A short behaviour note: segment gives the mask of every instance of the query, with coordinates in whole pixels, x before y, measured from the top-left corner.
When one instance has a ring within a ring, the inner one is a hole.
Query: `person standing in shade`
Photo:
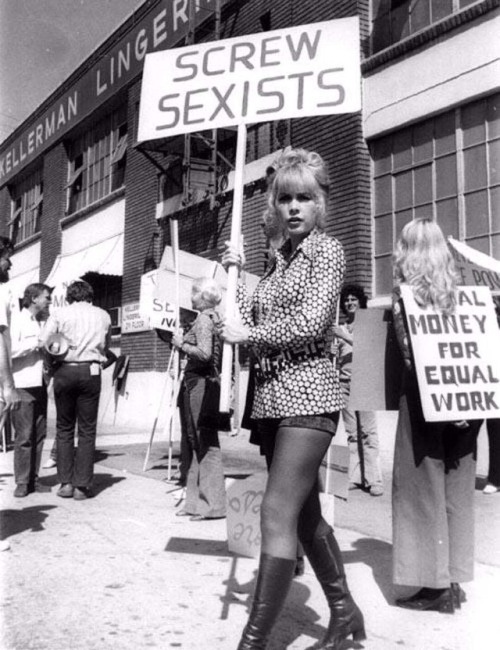
[[[43,326],[49,315],[49,309],[51,302],[51,287],[41,283],[35,283],[27,286],[24,292],[21,312],[16,312],[12,320],[12,352],[14,381],[22,399],[20,408],[12,413],[12,421],[15,431],[14,462],[14,474],[16,487],[13,495],[19,498],[26,497],[29,492],[49,492],[51,487],[40,484],[38,477],[44,441],[46,436],[47,412],[47,390],[44,373],[44,354],[40,344],[40,337]]]
[[[42,334],[42,343],[46,343],[51,336],[57,333],[62,334],[68,342],[68,349],[54,373],[54,393],[56,409],[57,470],[61,486],[56,494],[61,497],[82,500],[91,497],[98,411],[101,386],[101,371],[110,342],[111,330],[111,319],[107,312],[92,304],[94,295],[92,287],[85,281],[78,280],[68,286],[66,296],[67,305],[50,316]],[[78,443],[74,450],[75,427],[78,422]]]
[[[355,411],[348,407],[350,391],[352,363],[353,337],[354,322],[356,313],[360,308],[365,309],[367,304],[367,297],[362,287],[356,284],[348,284],[343,287],[340,298],[340,306],[346,317],[346,322],[342,325],[334,325],[334,332],[338,342],[338,353],[340,376],[340,382],[344,405],[342,411],[342,415],[348,439],[350,453],[349,474],[350,485],[359,486],[368,491],[373,496],[383,496],[383,486],[379,455],[379,444],[375,411]]]
[[[256,378],[251,417],[255,420],[268,462],[269,474],[261,509],[262,544],[256,588],[248,622],[243,631],[238,650],[260,650],[266,648],[272,629],[285,601],[296,567],[297,543],[299,539],[326,596],[332,617],[325,635],[313,648],[338,650],[351,635],[356,641],[365,638],[364,620],[348,589],[341,553],[332,529],[322,517],[319,495],[318,474],[321,462],[335,434],[342,404],[338,376],[330,355],[337,300],[345,269],[344,252],[339,242],[323,233],[330,184],[326,164],[318,154],[301,149],[288,149],[281,155],[274,165],[276,171],[268,192],[268,211],[283,228],[285,240],[251,297],[247,296],[244,284],[238,286],[238,303],[242,318],[226,318],[221,329],[222,336],[228,343],[250,346],[256,358]],[[229,245],[221,260],[224,266],[236,265],[241,269],[244,263],[242,252]]]
[[[397,606],[418,611],[429,610],[452,614],[465,600],[465,594],[459,583],[473,580],[474,556],[474,499],[477,437],[481,420],[428,422],[424,418],[417,380],[411,343],[400,287],[403,283],[410,287],[418,305],[434,309],[444,315],[454,314],[456,302],[457,278],[452,257],[441,229],[431,218],[417,218],[404,226],[394,254],[393,318],[395,330],[404,365],[394,455],[392,508],[393,518],[393,571],[395,584],[421,587],[412,597],[396,599]]]
[[[172,344],[188,357],[179,397],[180,417],[183,437],[191,449],[191,460],[187,475],[185,502],[183,508],[177,515],[190,515],[192,520],[197,520],[221,518],[226,516],[226,498],[222,457],[218,433],[220,384],[219,379],[219,371],[221,348],[216,327],[220,319],[216,309],[221,302],[222,294],[220,288],[214,280],[209,278],[200,278],[193,281],[192,290],[192,308],[200,312],[186,334],[173,334]]]
[[[12,296],[6,284],[9,280],[9,271],[12,265],[10,258],[12,254],[14,247],[10,239],[6,237],[0,236],[0,419],[4,421],[8,413],[20,408],[21,397],[15,386],[12,370],[11,349],[11,332]]]

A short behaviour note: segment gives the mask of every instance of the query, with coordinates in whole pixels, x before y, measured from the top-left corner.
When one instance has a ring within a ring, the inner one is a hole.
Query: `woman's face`
[[[299,242],[303,239],[313,230],[316,225],[318,209],[315,198],[312,193],[305,188],[300,189],[284,189],[277,194],[276,205],[277,211],[282,221],[286,235],[294,242]]]
[[[344,300],[344,308],[346,313],[348,317],[353,317],[360,306],[360,302],[358,298],[352,294],[348,294]]]
[[[191,298],[193,310],[194,309],[198,311],[202,311],[203,310],[205,306],[202,297],[202,292],[198,289],[193,289],[192,292]]]

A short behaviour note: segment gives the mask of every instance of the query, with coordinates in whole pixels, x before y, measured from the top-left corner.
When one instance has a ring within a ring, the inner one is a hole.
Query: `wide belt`
[[[326,347],[324,341],[316,341],[304,345],[286,349],[280,351],[267,353],[264,355],[259,355],[255,354],[254,366],[256,381],[262,383],[278,378],[281,372],[290,367],[298,365],[304,362],[320,358],[329,358],[325,351]]]

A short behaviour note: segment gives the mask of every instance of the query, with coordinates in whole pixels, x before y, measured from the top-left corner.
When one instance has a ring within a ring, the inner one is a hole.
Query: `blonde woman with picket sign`
[[[396,600],[398,606],[418,611],[431,610],[451,614],[467,599],[459,583],[473,580],[474,551],[474,503],[476,440],[481,421],[443,422],[426,422],[423,415],[404,307],[399,286],[404,283],[410,286],[417,304],[437,310],[443,314],[453,314],[456,301],[456,278],[453,261],[440,227],[432,219],[420,218],[407,223],[403,229],[394,254],[394,270],[393,315],[397,338],[404,360],[405,367],[400,398],[393,471],[393,567],[395,584],[419,587],[418,591],[409,597]]]

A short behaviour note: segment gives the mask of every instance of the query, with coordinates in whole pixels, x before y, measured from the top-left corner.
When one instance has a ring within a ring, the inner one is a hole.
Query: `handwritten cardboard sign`
[[[457,291],[457,306],[454,314],[446,315],[434,309],[424,309],[417,304],[410,286],[402,285],[401,290],[413,352],[424,416],[427,421],[439,421],[492,418],[500,417],[500,335],[490,290],[486,287],[460,287]]]
[[[227,525],[228,547],[231,552],[248,557],[257,557],[260,552],[261,539],[260,526],[260,509],[267,480],[267,474],[261,472],[244,479],[239,479],[234,481],[227,490]]]
[[[359,111],[361,106],[360,93],[359,23],[357,16],[341,19],[315,23],[273,31],[252,34],[153,53],[146,55],[142,83],[139,119],[138,142],[198,131],[273,120]]]

